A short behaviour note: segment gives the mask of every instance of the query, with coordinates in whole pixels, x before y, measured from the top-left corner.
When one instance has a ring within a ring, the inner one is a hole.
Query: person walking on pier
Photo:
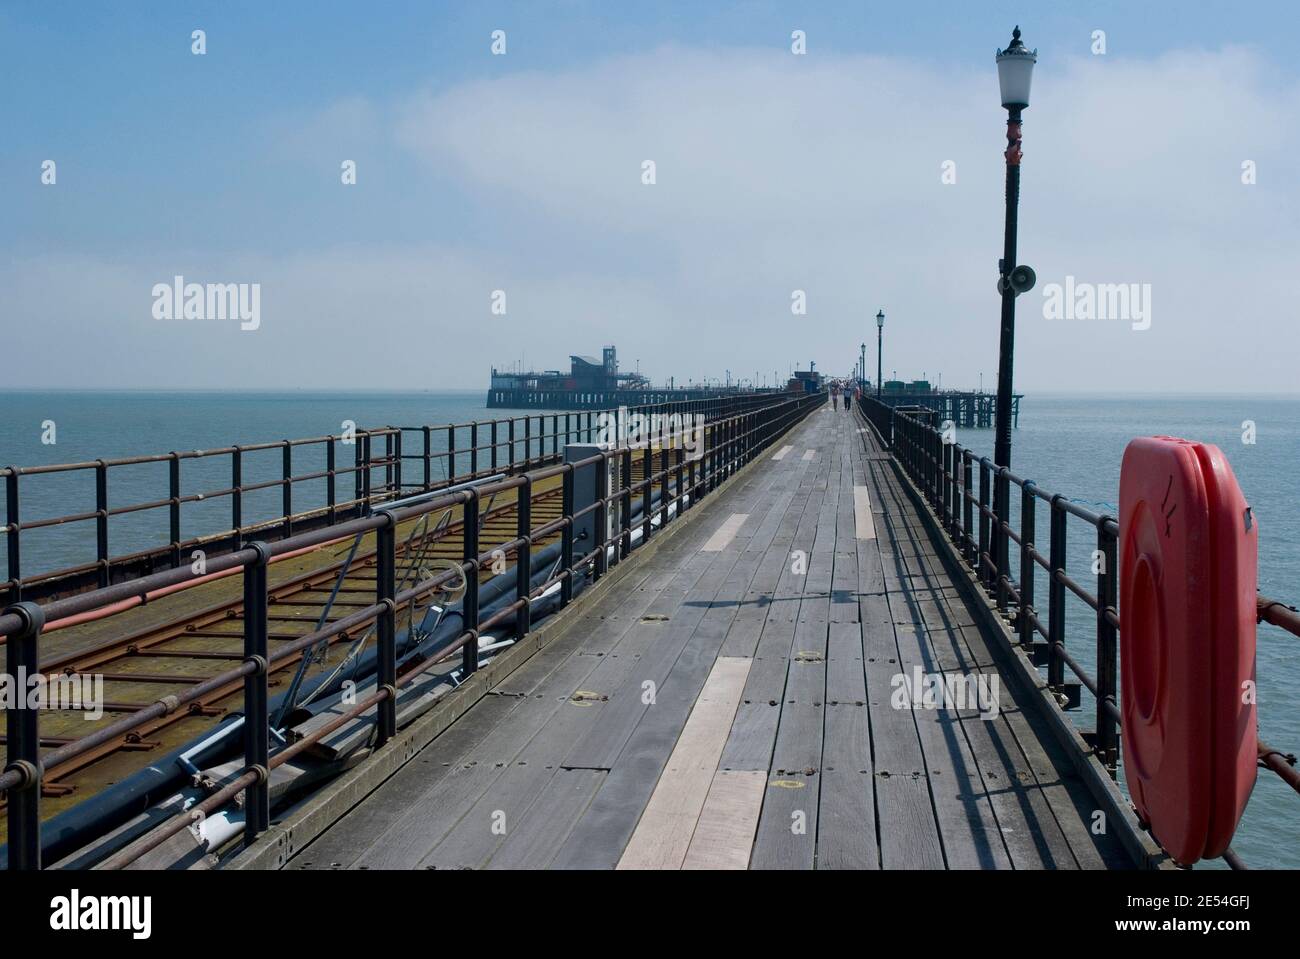
[[[854,391],[852,387],[846,386],[844,393],[844,407],[846,412],[850,410]]]
[[[839,387],[838,383],[833,383],[830,390],[833,409],[838,411]]]

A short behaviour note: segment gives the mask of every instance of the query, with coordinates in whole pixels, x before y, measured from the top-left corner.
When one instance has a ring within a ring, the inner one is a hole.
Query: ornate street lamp
[[[998,70],[1002,105],[1008,112],[1006,162],[1006,200],[1004,252],[999,264],[999,289],[1002,299],[998,386],[996,417],[995,465],[1010,466],[1012,385],[1014,342],[1015,300],[1017,295],[1032,288],[1035,278],[1030,267],[1016,267],[1017,228],[1021,151],[1021,113],[1029,104],[1032,74],[1037,54],[1023,46],[1018,25],[1007,49],[998,51],[996,59]]]
[[[877,388],[877,399],[881,399],[882,383],[882,346],[883,328],[885,317],[881,309],[876,316],[878,331],[878,365]]]
[[[1016,265],[1017,226],[1021,153],[1021,113],[1029,105],[1032,75],[1038,55],[1024,46],[1018,26],[1014,29],[1010,45],[996,54],[1002,106],[1008,111],[1007,128],[1004,253],[999,263],[998,287],[1001,295],[1001,314],[999,364],[995,421],[996,430],[994,460],[998,467],[1009,468],[1011,457],[1011,421],[1015,312],[1015,297],[1033,287],[1036,278],[1031,268]],[[994,490],[994,512],[1003,523],[1009,520],[1009,482],[1000,471]],[[1007,538],[999,525],[995,525],[994,559],[999,577],[1009,576]]]

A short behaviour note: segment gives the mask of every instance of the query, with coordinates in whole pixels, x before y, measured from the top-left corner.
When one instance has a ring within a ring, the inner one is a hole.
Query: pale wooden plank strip
[[[876,534],[874,520],[872,515],[869,488],[864,485],[855,485],[853,489],[856,537],[860,540],[876,540]]]
[[[748,866],[767,779],[765,771],[738,771],[718,770],[713,779],[683,864],[683,869],[742,870]]]
[[[618,865],[618,869],[678,869],[682,866],[741,698],[751,661],[743,658],[720,657],[715,663]]]
[[[780,448],[772,457],[772,461],[779,461],[785,458],[792,450],[794,446],[786,445]]]
[[[748,514],[740,513],[734,513],[726,520],[701,548],[701,552],[721,552],[730,544],[744,523],[748,518]]]

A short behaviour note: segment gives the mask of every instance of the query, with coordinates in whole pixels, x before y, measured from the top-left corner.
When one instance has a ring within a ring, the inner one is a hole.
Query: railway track
[[[238,576],[221,591],[212,582],[91,624],[54,631],[44,637],[51,654],[41,660],[41,673],[102,682],[102,717],[89,720],[89,710],[45,710],[42,715],[42,748],[49,750],[71,743],[124,714],[140,710],[188,686],[195,686],[243,659],[243,606]],[[211,727],[241,702],[242,682],[234,681],[214,689],[184,708],[47,769],[43,782],[42,818],[48,818],[150,763],[152,757],[173,749]],[[376,560],[373,537],[363,540],[336,541],[295,559],[294,568],[271,586],[268,622],[271,648],[293,641],[375,602]],[[410,585],[461,559],[463,520],[457,508],[433,518],[428,516],[399,528],[398,582]],[[507,503],[484,503],[479,518],[479,541],[484,552],[516,538],[517,508],[512,496]],[[304,679],[335,668],[371,631],[372,619],[336,637],[308,663]],[[531,521],[536,529],[563,515],[560,485],[541,485],[532,496]],[[269,677],[273,695],[286,689],[304,658],[300,654],[277,664]],[[430,595],[417,607],[414,602],[399,611],[399,628],[406,629],[437,596]],[[141,611],[166,604],[169,613],[159,621],[140,626]],[[542,546],[560,538],[557,532],[537,542]]]

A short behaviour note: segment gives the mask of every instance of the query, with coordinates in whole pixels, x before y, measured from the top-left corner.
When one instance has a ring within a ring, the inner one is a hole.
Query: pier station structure
[[[751,382],[744,386],[730,381],[681,386],[674,383],[656,386],[640,372],[620,372],[615,345],[604,346],[601,358],[575,354],[570,356],[570,370],[566,373],[558,370],[530,371],[492,369],[486,405],[489,409],[597,410],[626,406],[638,406],[710,399],[746,394],[776,393],[775,388],[760,388]]]

